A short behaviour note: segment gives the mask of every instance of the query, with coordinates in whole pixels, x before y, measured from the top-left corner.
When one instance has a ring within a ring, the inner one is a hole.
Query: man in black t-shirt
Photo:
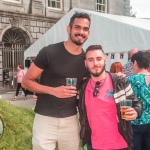
[[[54,150],[56,146],[56,141],[58,144],[59,150],[80,150],[79,142],[80,144],[80,138],[79,133],[80,131],[76,108],[77,104],[77,98],[76,96],[79,85],[88,72],[84,64],[84,52],[82,48],[83,43],[86,41],[89,35],[90,22],[90,18],[88,14],[84,13],[75,13],[71,18],[69,25],[67,26],[68,38],[67,42],[62,42],[47,46],[42,49],[39,53],[27,72],[22,82],[22,86],[27,89],[37,94],[38,98],[35,109],[35,116],[33,128],[33,139],[32,137],[33,150]],[[77,78],[77,87],[70,86],[66,86],[66,78]],[[35,79],[41,74],[40,83],[35,82]]]

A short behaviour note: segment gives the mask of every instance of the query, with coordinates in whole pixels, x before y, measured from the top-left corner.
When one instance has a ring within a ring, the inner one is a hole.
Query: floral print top
[[[131,122],[133,124],[131,125],[136,125],[149,124],[150,122],[150,85],[147,85],[146,83],[145,76],[149,76],[150,78],[150,75],[138,74],[134,74],[136,75],[130,76],[129,75],[128,80],[131,85],[134,92],[138,100],[142,101],[143,105],[143,109],[141,117]]]

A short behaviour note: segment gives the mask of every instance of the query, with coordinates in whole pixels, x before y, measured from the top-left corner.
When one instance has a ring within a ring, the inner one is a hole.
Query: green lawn
[[[0,100],[0,113],[2,116],[2,117],[4,124],[4,133],[2,139],[0,139],[0,150],[32,150],[31,137],[32,139],[32,128],[34,116],[34,112],[32,108],[28,108],[18,107],[11,104],[3,100]],[[86,148],[82,149],[81,147],[81,150],[86,150]]]
[[[32,132],[31,134],[32,129],[32,125],[34,116],[34,113],[32,109],[30,108],[25,108],[17,107],[11,104],[4,101],[5,100],[0,100],[0,113],[2,116],[2,117],[4,124],[4,133],[2,139],[0,139],[0,150],[30,150],[32,149],[31,142],[31,138]]]

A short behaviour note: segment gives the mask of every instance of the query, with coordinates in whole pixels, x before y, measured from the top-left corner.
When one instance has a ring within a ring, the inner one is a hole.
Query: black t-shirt
[[[66,85],[66,78],[77,78],[77,87],[78,89],[79,85],[83,79],[88,73],[87,69],[85,67],[84,61],[85,57],[85,53],[83,50],[82,53],[78,55],[74,55],[70,53],[65,49],[64,44],[63,42],[55,44],[54,44],[43,48],[39,53],[36,58],[34,62],[35,65],[40,68],[44,70],[41,76],[40,80],[40,84],[49,86],[53,87],[57,87],[62,85]],[[54,96],[46,94],[38,94],[38,98],[35,109],[35,112],[40,114],[43,115],[54,117],[60,117],[58,118],[68,117],[76,114],[77,112],[76,107],[77,103],[77,99],[76,97],[68,98],[58,98]]]

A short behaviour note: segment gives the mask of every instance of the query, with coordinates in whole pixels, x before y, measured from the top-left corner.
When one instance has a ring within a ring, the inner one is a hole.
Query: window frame
[[[48,0],[47,3],[48,8],[51,9],[58,10],[62,10],[62,0],[60,0],[60,8],[59,8],[48,6],[48,1],[55,1],[56,4],[57,0]]]
[[[17,1],[13,0],[4,0],[2,1],[7,1],[8,2],[21,4],[22,2],[22,0]]]
[[[104,0],[100,0],[102,1],[102,3],[98,3],[97,0],[96,1],[96,12],[105,13],[107,13],[107,0],[105,0],[105,2],[104,4]],[[102,6],[106,9],[103,11],[104,10],[99,10],[98,11],[97,6]]]

